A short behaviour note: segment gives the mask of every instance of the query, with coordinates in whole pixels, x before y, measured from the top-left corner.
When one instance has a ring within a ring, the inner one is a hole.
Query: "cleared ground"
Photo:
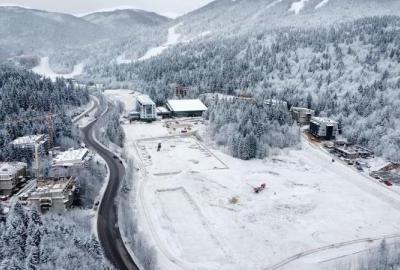
[[[217,261],[227,259],[220,244],[213,234],[199,208],[184,188],[175,188],[177,189],[157,190],[157,196],[158,202],[162,207],[162,214],[159,219],[161,226],[169,230],[168,237],[170,237],[171,243],[176,243],[177,250],[182,257],[191,262]],[[186,221],[190,216],[191,222]],[[204,245],[199,245],[199,243],[204,243]]]
[[[163,176],[161,175],[177,174],[188,169],[192,171],[199,171],[221,169],[227,169],[227,166],[215,156],[194,137],[190,136],[177,136],[173,137],[164,137],[157,139],[143,140],[136,142],[142,159],[147,168],[148,171],[154,175]],[[161,144],[161,148],[158,152],[158,145]]]
[[[336,243],[371,237],[380,237],[400,232],[400,195],[375,183],[362,174],[340,162],[331,163],[332,157],[317,146],[303,142],[302,149],[290,151],[269,159],[248,161],[237,160],[216,150],[210,150],[207,143],[198,148],[195,138],[165,138],[171,131],[163,121],[150,124],[123,125],[127,135],[127,151],[140,161],[140,181],[139,212],[142,216],[139,221],[141,227],[153,241],[158,251],[161,269],[266,269],[296,254]],[[319,261],[319,254],[313,254],[312,260],[303,259],[300,264],[294,262],[285,269],[324,269],[324,264],[318,262],[337,257],[337,253],[324,252]],[[361,243],[355,248],[348,246],[340,255],[367,248],[376,243]],[[259,194],[253,194],[253,187],[266,183],[266,190]],[[157,152],[157,144],[162,140],[162,151]],[[146,157],[151,156],[151,163],[145,163]]]
[[[156,232],[160,237],[164,245],[178,258],[191,263],[189,267],[212,269],[229,269],[233,266],[237,269],[263,269],[292,255],[311,249],[339,242],[400,232],[398,221],[400,217],[398,196],[372,183],[362,175],[340,163],[332,163],[329,155],[305,143],[302,150],[296,151],[268,160],[247,162],[233,159],[216,151],[215,154],[230,168],[223,170],[213,169],[214,158],[209,156],[195,156],[191,154],[182,159],[190,144],[184,140],[174,139],[166,153],[156,151],[156,144],[150,145],[153,164],[147,166],[148,180],[144,189],[145,198]],[[194,240],[191,234],[205,230],[211,232],[220,244],[210,247],[209,237],[203,236]],[[181,192],[170,192],[162,202],[159,198],[159,189],[169,190],[174,189],[185,190],[185,202]],[[229,259],[217,256],[201,256],[201,251],[211,249],[216,253],[229,253]],[[262,194],[254,194],[251,188],[266,182],[267,188]],[[196,208],[188,208],[188,201],[195,201]],[[162,175],[163,171],[176,173]],[[178,237],[179,241],[170,241]],[[189,161],[196,159],[199,163]],[[198,220],[205,218],[203,223]]]

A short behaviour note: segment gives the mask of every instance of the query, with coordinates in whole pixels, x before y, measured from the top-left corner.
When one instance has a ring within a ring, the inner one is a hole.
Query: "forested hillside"
[[[43,53],[48,54],[55,50],[61,51],[67,48],[79,48],[88,44],[102,40],[107,37],[107,32],[103,28],[84,20],[71,15],[10,6],[0,6],[0,34],[1,36],[0,43],[5,56],[10,56],[22,54]]]
[[[302,27],[304,28],[329,25],[339,22],[345,22],[370,16],[395,15],[399,14],[400,8],[400,2],[395,0],[283,0],[217,0],[211,2],[204,7],[194,11],[178,19],[179,22],[184,22],[181,31],[188,35],[195,35],[207,31],[211,34],[233,36],[251,32],[264,31],[284,27]]]
[[[110,77],[113,82],[132,83],[148,92],[159,102],[163,102],[167,96],[172,95],[174,83],[192,87],[193,95],[208,92],[217,92],[229,94],[246,92],[256,94],[268,91],[273,98],[285,100],[291,105],[306,106],[308,101],[319,115],[326,115],[339,120],[343,126],[344,135],[352,141],[374,149],[377,153],[396,160],[400,160],[400,45],[400,17],[385,16],[366,18],[325,28],[307,29],[281,29],[256,35],[248,34],[233,38],[205,40],[180,46],[144,63],[122,65],[93,67],[90,71],[93,76]]]
[[[42,218],[36,209],[26,210],[18,203],[16,203],[4,223],[0,222],[0,269],[5,270],[30,269],[28,270],[41,269],[69,269],[73,270],[78,269],[111,269],[105,261],[104,261],[100,245],[94,236],[88,235],[89,228],[83,226],[79,226],[73,219],[67,216],[62,216],[48,215]],[[79,220],[78,215],[75,220]]]
[[[34,134],[47,133],[46,120],[17,122],[16,119],[27,119],[46,115],[49,111],[57,115],[54,119],[54,129],[55,141],[60,140],[65,137],[72,137],[72,126],[71,119],[67,115],[67,111],[70,106],[80,106],[87,103],[89,99],[89,95],[86,89],[77,89],[66,81],[60,79],[53,83],[50,79],[45,79],[26,70],[13,67],[9,65],[0,65],[0,124],[0,160],[9,159],[13,159],[13,152],[8,143],[19,136]]]
[[[78,17],[68,14],[58,13],[13,6],[0,6],[0,62],[11,58],[19,62],[24,62],[24,58],[35,59],[48,55],[51,68],[57,73],[70,73],[75,65],[83,62],[94,65],[98,61],[108,63],[115,60],[119,56],[129,59],[135,59],[143,55],[148,48],[161,44],[167,35],[167,26],[169,19],[156,13],[139,10],[118,10],[106,12],[93,13],[83,17]],[[36,59],[34,65],[38,64]]]

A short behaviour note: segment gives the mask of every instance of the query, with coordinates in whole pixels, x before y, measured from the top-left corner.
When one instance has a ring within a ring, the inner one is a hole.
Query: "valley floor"
[[[379,244],[380,238],[400,233],[400,194],[373,182],[367,177],[340,162],[331,163],[332,157],[321,148],[304,140],[300,150],[291,150],[274,157],[263,160],[241,161],[212,148],[207,142],[200,141],[207,124],[200,119],[176,119],[159,121],[149,124],[144,123],[122,124],[127,136],[126,150],[136,161],[140,173],[138,196],[140,220],[140,228],[145,231],[156,247],[161,269],[277,269],[281,267],[288,269],[322,269],[332,264],[331,258],[353,253]],[[107,94],[126,101],[129,92],[115,91]],[[309,258],[303,258],[303,252],[322,247],[328,247],[320,253],[316,252]],[[283,260],[299,253],[294,259],[297,263],[272,267]],[[265,183],[267,188],[262,192],[255,195],[253,188]],[[365,239],[352,244],[333,246],[329,245],[358,239]],[[182,128],[188,130],[188,134],[181,133]],[[379,238],[375,241],[363,238]],[[156,151],[160,142],[161,150]]]

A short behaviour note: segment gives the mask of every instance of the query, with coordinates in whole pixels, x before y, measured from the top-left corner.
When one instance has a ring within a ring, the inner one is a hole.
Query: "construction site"
[[[76,185],[77,179],[71,176],[68,169],[72,168],[77,169],[84,168],[91,157],[87,148],[69,149],[63,152],[54,142],[54,119],[59,115],[50,113],[45,115],[26,118],[15,119],[14,123],[28,123],[42,121],[47,125],[47,134],[35,134],[18,137],[9,144],[18,156],[30,162],[21,162],[17,161],[0,163],[0,198],[5,206],[10,206],[17,201],[24,205],[34,205],[44,212],[50,211],[61,213],[72,207],[76,195]],[[3,126],[9,122],[4,122]]]
[[[347,251],[355,252],[373,245],[371,241],[361,240],[372,236],[378,237],[399,232],[399,202],[398,195],[365,178],[366,176],[340,162],[332,163],[331,155],[321,145],[317,146],[303,139],[301,150],[295,150],[263,160],[244,161],[233,158],[214,146],[207,138],[207,123],[199,118],[160,119],[152,123],[126,122],[122,125],[127,136],[124,150],[135,162],[135,172],[138,178],[137,196],[132,194],[141,227],[155,247],[160,266],[165,269],[264,269],[280,263],[295,254],[328,246],[325,251],[325,258],[334,258],[339,251],[328,245],[359,239],[356,245],[346,244]],[[127,92],[115,92],[116,101]],[[311,269],[307,265],[300,269]],[[378,222],[384,219],[385,223]]]

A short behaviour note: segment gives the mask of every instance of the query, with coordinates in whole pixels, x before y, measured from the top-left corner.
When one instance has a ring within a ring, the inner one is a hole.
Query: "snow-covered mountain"
[[[82,17],[82,19],[95,24],[111,30],[117,31],[119,35],[129,34],[135,31],[139,28],[145,28],[157,26],[168,22],[170,19],[153,12],[149,12],[141,10],[131,9],[117,9],[113,11],[109,11],[92,13]]]
[[[125,10],[117,10],[106,12],[97,12],[81,17],[60,13],[49,12],[16,6],[0,6],[0,59],[23,54],[48,56],[54,54],[60,55],[68,52],[68,59],[70,59],[71,51],[75,50],[79,53],[83,49],[100,43],[104,44],[117,42],[134,33],[140,33],[159,26],[170,21],[167,17],[162,16],[155,13],[138,10],[129,9]]]
[[[206,31],[217,32],[222,32],[236,34],[240,32],[244,32],[261,30],[262,31],[279,27],[305,26],[326,25],[330,23],[341,22],[368,16],[383,15],[396,15],[400,14],[400,1],[394,0],[216,0],[201,8],[178,18],[178,21],[183,22],[185,26],[180,30],[189,34],[198,35]]]
[[[30,53],[34,51],[46,52],[50,50],[57,49],[82,46],[86,44],[106,38],[106,32],[102,27],[71,15],[58,13],[55,13],[19,7],[2,6],[0,9],[0,46],[3,50],[3,54]]]

